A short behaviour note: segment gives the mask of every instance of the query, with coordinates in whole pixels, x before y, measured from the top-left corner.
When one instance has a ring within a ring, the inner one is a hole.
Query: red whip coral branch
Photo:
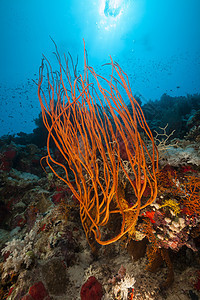
[[[65,57],[65,67],[62,63],[56,46],[56,54],[59,65],[59,72],[53,73],[52,68],[48,60],[44,57],[40,70],[38,86],[38,94],[42,110],[43,121],[48,131],[47,147],[48,155],[44,158],[54,174],[66,183],[80,203],[80,216],[88,241],[93,237],[100,244],[105,245],[116,241],[127,233],[132,234],[140,211],[149,205],[155,200],[157,193],[157,186],[156,173],[158,165],[158,154],[152,135],[140,106],[133,96],[131,90],[128,77],[117,63],[113,62],[112,57],[110,65],[112,70],[109,80],[97,74],[92,67],[88,66],[85,55],[84,76],[76,74],[76,67],[72,64],[74,70],[70,74],[69,62]],[[114,236],[105,241],[101,229],[107,225],[112,215],[120,217],[121,229]],[[55,160],[50,151],[50,142],[51,138],[66,163],[61,163]],[[127,202],[123,191],[127,183],[132,191],[133,197],[131,207]],[[119,141],[123,141],[123,147],[126,152],[127,162],[122,158]],[[44,89],[44,71],[45,65],[47,72],[47,96]],[[56,170],[55,165],[62,167],[65,175],[61,177]],[[70,181],[69,170],[73,173],[75,184]],[[131,110],[125,105],[126,100],[131,104]],[[148,187],[150,191],[147,197],[145,191]]]

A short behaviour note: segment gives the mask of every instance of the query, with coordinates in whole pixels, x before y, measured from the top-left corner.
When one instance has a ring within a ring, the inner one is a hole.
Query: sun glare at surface
[[[99,13],[101,17],[101,19],[98,25],[102,28],[103,27],[104,29],[109,31],[110,29],[115,28],[120,18],[124,12],[128,7],[129,0],[100,0]]]

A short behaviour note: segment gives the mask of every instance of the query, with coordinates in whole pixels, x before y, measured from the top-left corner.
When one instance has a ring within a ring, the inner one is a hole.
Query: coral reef
[[[142,106],[143,111],[149,125],[152,131],[159,131],[159,128],[165,126],[167,123],[169,132],[175,131],[173,137],[183,139],[190,131],[190,138],[194,141],[199,134],[199,130],[196,131],[195,135],[191,134],[194,129],[195,127],[199,127],[199,121],[198,115],[199,117],[200,103],[200,95],[198,94],[177,97],[173,97],[166,94],[163,94],[160,100],[153,101],[151,100],[146,103]]]
[[[115,118],[112,106],[100,107],[95,103],[88,109],[90,102],[83,102],[83,106],[71,105],[70,115],[64,115],[63,108],[57,98],[57,110],[63,117],[57,118],[50,109],[45,124],[47,128],[46,133],[40,116],[37,124],[44,129],[43,135],[55,138],[55,127],[58,139],[48,144],[48,158],[42,141],[35,143],[33,136],[21,135],[17,137],[5,136],[0,140],[0,249],[1,253],[0,264],[1,281],[0,286],[0,299],[47,300],[65,299],[70,300],[80,299],[125,300],[197,299],[200,295],[200,164],[199,141],[199,95],[175,98],[164,95],[160,101],[150,102],[143,106],[146,117],[152,130],[155,130],[155,143],[139,105],[139,100],[122,107],[120,116]],[[85,92],[89,88],[87,80],[82,82],[76,77],[82,95],[90,95]],[[69,137],[73,152],[63,146],[63,139]],[[115,84],[110,83],[114,93],[119,85],[117,80]],[[40,159],[45,156],[47,161],[43,161],[43,170],[40,166]],[[164,117],[160,117],[164,108],[168,112]],[[91,124],[87,123],[88,116],[94,120]],[[75,124],[77,120],[82,121],[80,128]],[[67,123],[71,125],[64,130],[62,125]],[[118,66],[113,64],[118,72],[123,72]],[[92,76],[97,76],[91,67]],[[94,88],[91,93],[97,96]],[[40,133],[37,129],[36,140]],[[172,118],[171,110],[175,111]],[[138,120],[137,126],[133,121]],[[98,142],[91,141],[96,138]],[[49,160],[50,156],[53,168]]]
[[[11,168],[0,173],[1,183],[1,201],[6,213],[1,223],[1,245],[2,257],[0,266],[1,274],[0,294],[2,299],[28,299],[40,293],[44,299],[80,299],[81,288],[91,275],[101,284],[103,294],[102,299],[132,299],[161,299],[165,298],[174,299],[178,295],[184,299],[190,299],[192,293],[197,296],[199,292],[198,288],[200,263],[199,254],[199,182],[199,166],[177,158],[178,164],[172,165],[160,163],[161,167],[157,175],[158,185],[158,194],[156,200],[140,213],[137,224],[131,238],[127,236],[115,243],[104,247],[98,246],[98,256],[93,256],[84,234],[79,216],[79,206],[77,200],[65,184],[54,176],[47,167],[48,174],[44,173],[41,167],[36,175]],[[117,231],[117,219],[108,224],[107,233]],[[128,202],[133,198],[128,185],[124,188],[124,194]],[[38,155],[38,150],[34,152],[27,150],[27,161]],[[15,144],[17,156],[25,149]],[[188,144],[186,140],[179,140],[180,149]],[[197,150],[198,143],[194,143],[190,146]],[[195,161],[195,157],[188,156],[188,159]],[[163,289],[163,284],[170,287]],[[41,156],[44,150],[40,150]],[[188,155],[194,155],[193,151]],[[150,190],[146,190],[147,196]],[[27,167],[29,172],[29,163]]]

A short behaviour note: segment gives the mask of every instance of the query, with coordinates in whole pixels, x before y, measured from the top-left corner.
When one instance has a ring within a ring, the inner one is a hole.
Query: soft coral
[[[12,147],[7,147],[7,149],[6,149],[0,153],[0,170],[9,172],[12,166],[12,163],[15,157],[16,157],[16,153],[17,153],[15,149]]]
[[[81,289],[81,300],[101,300],[101,299],[103,295],[102,285],[100,284],[94,276],[90,276],[86,282],[83,285]]]

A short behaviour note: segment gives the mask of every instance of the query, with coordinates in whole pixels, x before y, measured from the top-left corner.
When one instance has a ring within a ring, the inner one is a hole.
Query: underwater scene
[[[200,299],[200,17],[200,0],[194,0],[38,0],[0,0],[0,106],[0,300],[175,300]]]

